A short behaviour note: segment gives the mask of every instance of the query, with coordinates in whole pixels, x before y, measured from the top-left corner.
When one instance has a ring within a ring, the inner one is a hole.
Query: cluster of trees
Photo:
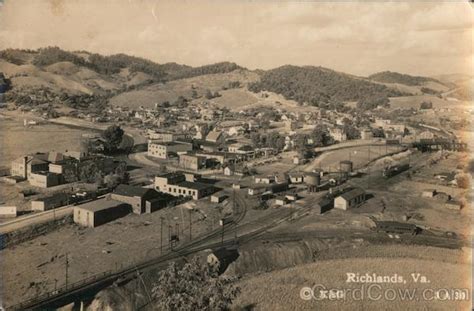
[[[398,83],[411,86],[417,86],[430,81],[436,82],[442,84],[441,82],[435,79],[427,77],[417,76],[413,76],[389,71],[385,71],[369,75],[369,79],[380,82],[385,83]]]
[[[48,66],[58,62],[70,62],[76,65],[80,66],[84,66],[86,63],[85,59],[73,53],[69,52],[63,50],[58,47],[48,47],[44,48],[40,48],[36,54],[33,59],[32,64],[36,66]]]
[[[38,87],[18,87],[7,90],[5,94],[5,100],[13,102],[18,106],[29,107],[35,107],[45,105],[58,104],[56,105],[64,104],[69,107],[80,110],[86,110],[93,113],[102,113],[107,106],[108,100],[112,95],[112,93],[98,94],[85,94],[87,93],[75,94],[69,93],[65,91],[58,93],[47,87],[40,86]]]
[[[25,63],[25,54],[28,53],[36,53],[35,51],[31,50],[26,50],[7,48],[9,49],[1,50],[0,53],[0,58],[5,60],[16,65],[24,65]]]
[[[193,68],[194,67],[183,66],[181,70],[173,73],[169,72],[169,80],[188,78],[204,75],[211,74],[226,73],[234,71],[239,69],[243,69],[243,68],[234,63],[228,62],[221,62],[217,63]]]
[[[125,162],[120,162],[115,168],[115,169],[107,174],[105,174],[93,160],[92,160],[78,167],[77,180],[89,183],[94,183],[98,185],[104,185],[111,189],[114,188],[120,184],[129,182],[129,174],[127,170],[127,166]]]
[[[420,88],[421,92],[422,92],[426,94],[433,95],[440,95],[440,92],[430,88],[426,87],[422,87]]]
[[[265,72],[259,81],[249,85],[249,90],[256,92],[265,91],[270,91],[284,95],[288,99],[292,99],[302,104],[305,103],[316,106],[333,102],[352,101],[358,101],[373,97],[386,98],[389,96],[399,96],[403,94],[399,91],[393,90],[383,85],[378,84],[320,67],[307,66],[303,67],[287,65],[274,69]]]
[[[378,107],[378,106],[385,107],[389,107],[389,102],[390,102],[387,96],[379,96],[375,95],[373,96],[369,96],[362,99],[357,102],[357,108],[358,108],[365,111],[366,110],[372,110]]]
[[[240,88],[241,86],[241,85],[240,81],[231,81],[227,84],[228,85],[223,87],[223,90],[232,89]]]
[[[47,66],[59,62],[67,61],[79,66],[85,66],[99,73],[109,75],[119,73],[124,68],[129,68],[130,72],[143,72],[153,77],[155,81],[163,81],[166,76],[166,72],[162,69],[160,65],[148,60],[142,58],[120,54],[105,56],[98,54],[89,54],[87,59],[77,55],[77,54],[63,50],[58,47],[47,47],[39,49],[32,62],[35,66]]]
[[[121,129],[121,127],[117,125],[111,125],[102,133],[102,137],[104,141],[104,150],[108,153],[113,153],[119,150],[120,145],[121,145],[124,133],[123,129]]]
[[[204,96],[205,96],[205,98],[209,100],[215,98],[222,96],[221,94],[217,92],[217,91],[213,93],[208,89],[207,89]]]
[[[9,89],[11,85],[11,81],[5,77],[3,73],[0,72],[0,93],[4,93]]]
[[[166,271],[161,272],[158,282],[153,285],[152,292],[152,296],[155,303],[154,308],[157,310],[187,310],[191,311],[196,310],[230,310],[233,301],[239,293],[240,289],[234,285],[232,278],[219,278],[217,269],[206,264],[202,264],[196,257],[180,269],[175,263],[171,263]]]
[[[259,148],[265,147],[274,148],[277,150],[281,150],[284,148],[285,144],[285,137],[279,133],[277,132],[272,132],[264,133],[254,132],[256,133],[252,133],[250,137],[252,141],[253,145]]]
[[[424,101],[420,104],[420,109],[432,109],[433,107],[433,106],[432,102],[428,102]]]

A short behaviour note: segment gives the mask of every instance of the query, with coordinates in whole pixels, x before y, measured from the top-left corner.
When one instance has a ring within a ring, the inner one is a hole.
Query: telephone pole
[[[65,263],[65,278],[66,290],[68,286],[68,271],[69,265],[68,252],[66,252]]]
[[[160,217],[160,232],[161,230],[160,237],[160,255],[164,254],[163,253],[163,222],[164,218],[162,217]]]
[[[192,238],[192,211],[193,210],[189,209],[189,239],[191,242]]]

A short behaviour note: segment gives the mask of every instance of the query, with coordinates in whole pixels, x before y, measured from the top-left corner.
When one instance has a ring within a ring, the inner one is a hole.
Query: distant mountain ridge
[[[439,83],[444,85],[444,83],[436,79],[429,77],[415,76],[389,71],[384,71],[373,74],[368,77],[371,80],[384,83],[397,83],[412,86],[420,86],[428,82],[434,82]]]
[[[102,109],[106,103],[113,103],[130,101],[130,106],[142,105],[149,102],[173,101],[177,95],[189,98],[199,97],[209,89],[216,91],[224,90],[232,86],[242,87],[256,93],[263,91],[273,92],[302,104],[331,108],[342,105],[346,102],[356,101],[360,106],[369,109],[386,104],[389,97],[407,96],[421,94],[439,94],[453,88],[453,84],[439,81],[433,78],[408,75],[389,71],[380,72],[367,77],[361,77],[322,67],[285,65],[271,70],[250,70],[231,62],[222,62],[196,67],[171,62],[160,64],[150,60],[124,54],[102,55],[85,51],[65,51],[55,46],[33,50],[9,49],[0,51],[0,73],[4,73],[9,81],[9,90],[6,97],[9,101],[39,104],[49,104],[53,98],[60,98],[54,103],[63,103],[72,108],[88,107],[93,102],[100,102],[98,109]],[[163,88],[165,84],[170,87]]]

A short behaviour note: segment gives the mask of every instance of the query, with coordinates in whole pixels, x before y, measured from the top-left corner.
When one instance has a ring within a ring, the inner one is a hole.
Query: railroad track
[[[125,268],[119,271],[107,271],[74,283],[67,286],[12,306],[6,308],[10,310],[39,309],[71,297],[77,296],[86,291],[95,288],[104,287],[100,285],[112,284],[114,281],[128,277],[136,273],[137,270],[144,270],[152,268],[165,268],[169,261],[178,259],[198,252],[207,249],[222,246],[226,246],[236,243],[232,239],[225,241],[211,243],[213,239],[220,237],[222,233],[222,229],[215,229],[210,233],[178,247],[167,254]],[[238,194],[235,195],[236,205],[236,214],[232,223],[226,229],[227,232],[236,232],[239,223],[245,218],[248,206],[244,199]]]

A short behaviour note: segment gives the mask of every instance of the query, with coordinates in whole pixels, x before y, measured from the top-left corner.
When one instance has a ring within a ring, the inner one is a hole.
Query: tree
[[[205,93],[205,98],[208,99],[208,100],[213,98],[213,94],[212,93],[208,88]]]
[[[420,109],[432,109],[433,105],[432,102],[428,102],[424,101],[420,104]]]
[[[373,137],[376,137],[385,138],[385,133],[383,129],[383,128],[378,127],[380,128],[373,128],[372,131]]]
[[[470,180],[469,175],[464,173],[460,173],[455,176],[455,178],[457,185],[459,188],[468,189],[470,184]]]
[[[185,97],[181,96],[179,96],[174,103],[178,108],[186,108],[188,105],[188,101]]]
[[[115,125],[111,125],[103,132],[102,136],[104,140],[104,147],[107,152],[114,152],[118,150],[123,138],[124,132],[121,128],[120,126]]]
[[[152,295],[156,304],[155,306],[157,310],[187,310],[191,311],[198,310],[229,310],[232,302],[241,290],[234,286],[231,279],[218,277],[216,270],[205,264],[201,264],[198,258],[194,258],[193,260],[185,264],[183,268],[179,269],[175,263],[171,263],[167,270],[163,271],[160,275],[158,282],[152,287]]]
[[[327,127],[323,125],[317,125],[313,131],[312,130],[311,136],[313,140],[315,146],[324,146],[328,145],[332,142],[332,138],[329,134]]]
[[[79,180],[90,183],[94,183],[95,182],[100,183],[102,178],[101,173],[99,169],[96,164],[92,161],[90,161],[82,165],[78,168],[78,172]]]
[[[350,140],[360,138],[360,131],[355,127],[349,124],[345,124],[344,126],[344,130],[347,136],[347,139]]]

